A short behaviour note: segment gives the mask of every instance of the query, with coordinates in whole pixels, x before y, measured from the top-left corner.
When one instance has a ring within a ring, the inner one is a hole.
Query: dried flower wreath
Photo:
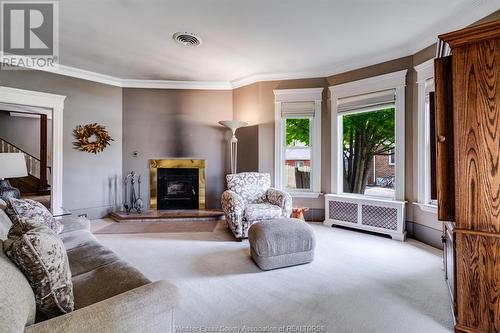
[[[104,126],[93,123],[94,124],[83,125],[85,126],[79,125],[74,129],[73,133],[77,141],[73,142],[74,148],[82,151],[96,154],[103,151],[109,144],[110,146],[110,141],[114,141],[110,136],[106,130]]]

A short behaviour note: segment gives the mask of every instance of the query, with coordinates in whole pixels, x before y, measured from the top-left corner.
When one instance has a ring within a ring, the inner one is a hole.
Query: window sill
[[[422,210],[426,212],[437,214],[438,210],[438,209],[437,205],[420,203],[416,202],[414,204]]]
[[[303,191],[305,192],[287,192],[294,198],[318,198],[318,197],[323,194],[319,192],[307,192]]]

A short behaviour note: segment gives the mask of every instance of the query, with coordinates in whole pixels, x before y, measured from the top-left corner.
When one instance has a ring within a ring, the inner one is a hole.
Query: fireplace
[[[150,206],[159,210],[192,209],[201,209],[205,208],[205,160],[181,159],[157,159],[155,160],[150,160]]]
[[[157,210],[170,209],[199,209],[198,191],[199,185],[198,169],[194,168],[159,168],[157,174]]]

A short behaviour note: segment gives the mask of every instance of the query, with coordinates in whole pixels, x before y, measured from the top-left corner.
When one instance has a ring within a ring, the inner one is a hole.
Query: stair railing
[[[11,143],[1,138],[0,139],[0,153],[23,153],[26,161],[28,174],[40,179],[40,159],[37,158],[23,150]],[[47,181],[50,186],[51,184],[51,167],[47,165]]]

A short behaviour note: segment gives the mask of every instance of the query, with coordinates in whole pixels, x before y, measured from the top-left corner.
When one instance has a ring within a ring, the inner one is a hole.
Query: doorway
[[[35,178],[32,185],[36,185],[37,190],[30,193],[30,189],[25,190],[24,197],[35,196],[42,192],[42,199],[47,201],[41,203],[47,204],[54,215],[60,215],[64,213],[62,198],[62,167],[63,143],[62,139],[63,127],[63,113],[65,96],[0,86],[0,108],[3,112],[3,117],[9,117],[13,114],[19,124],[19,118],[23,118],[24,125],[31,123],[25,119],[36,120],[39,126],[39,158],[34,152],[30,153],[27,148],[23,148],[5,138],[3,145],[0,149],[4,152],[20,152],[25,154],[29,174]],[[0,139],[4,135],[9,131],[3,130],[0,134]],[[13,123],[11,118],[2,118],[9,119],[9,124]],[[25,134],[24,137],[34,136]]]
[[[26,162],[27,171],[28,175],[24,177],[8,179],[11,185],[19,190],[22,198],[35,200],[50,208],[51,176],[52,154],[52,111],[49,109],[42,109],[38,110],[23,108],[23,106],[3,105],[0,109],[0,153],[22,153]],[[23,112],[19,112],[20,108]]]

